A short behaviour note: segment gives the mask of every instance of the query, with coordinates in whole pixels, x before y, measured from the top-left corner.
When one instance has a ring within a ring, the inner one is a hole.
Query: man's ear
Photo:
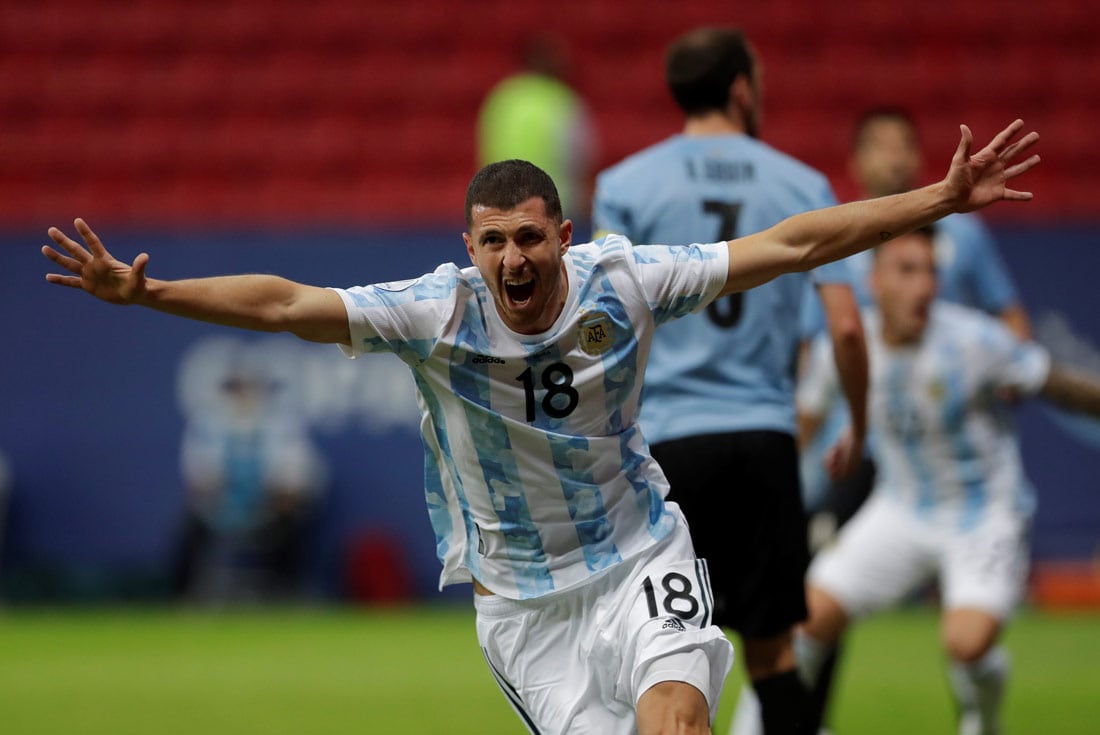
[[[748,76],[744,74],[740,74],[734,80],[731,86],[731,92],[730,96],[731,100],[736,106],[739,113],[751,109],[754,105],[754,94],[751,82]]]
[[[559,235],[561,250],[563,254],[571,244],[573,231],[573,224],[571,220],[565,219],[559,227]]]
[[[464,232],[462,236],[466,247],[467,252],[472,264],[476,265],[474,246],[469,233]]]

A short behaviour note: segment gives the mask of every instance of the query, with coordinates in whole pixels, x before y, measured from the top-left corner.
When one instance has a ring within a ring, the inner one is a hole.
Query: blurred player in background
[[[494,677],[532,732],[708,733],[731,662],[732,645],[710,618],[713,609],[704,562],[697,558],[677,504],[665,501],[668,485],[635,421],[653,328],[729,294],[758,286],[784,273],[823,265],[955,212],[1032,196],[1008,187],[1008,181],[1039,163],[1037,155],[1015,162],[1039,138],[1035,132],[1016,138],[1024,123],[1017,120],[971,156],[971,134],[966,126],[943,181],[904,195],[805,213],[742,239],[690,247],[636,246],[619,236],[571,248],[572,222],[564,220],[555,186],[545,173],[523,160],[491,164],[477,173],[467,189],[465,246],[472,268],[446,264],[417,279],[344,289],[318,288],[267,274],[162,281],[145,276],[150,256],[141,252],[130,265],[115,259],[82,219],[75,222],[86,248],[52,227],[42,254],[69,274],[49,273],[48,282],[83,290],[109,303],[142,305],[179,316],[246,329],[289,332],[309,341],[338,344],[348,356],[393,351],[414,371],[422,414],[427,504],[443,569],[441,584],[473,582],[479,643]]]
[[[800,304],[810,282],[820,296],[855,428],[851,455],[837,456],[835,472],[846,474],[860,457],[867,382],[867,361],[858,308],[844,263],[833,263],[818,270],[786,274],[748,292],[732,294],[654,336],[640,422],[670,483],[670,492],[691,523],[697,552],[709,560],[716,602],[715,621],[741,635],[746,670],[761,703],[765,733],[795,733],[807,694],[797,675],[792,644],[793,626],[805,618],[804,577],[808,557],[795,436],[795,371],[800,341]],[[761,66],[743,33],[735,29],[705,28],[686,33],[672,44],[666,58],[667,85],[685,116],[683,132],[626,159],[598,176],[593,220],[598,231],[622,233],[635,241],[683,244],[729,238],[760,231],[793,214],[836,203],[824,175],[757,140],[761,115]]]
[[[973,307],[1000,318],[1021,340],[1031,337],[1030,323],[1011,276],[998,252],[990,232],[978,215],[966,213],[949,216],[937,224],[935,250],[940,286],[938,298]],[[922,155],[916,126],[909,114],[898,108],[883,107],[865,111],[855,127],[849,168],[864,198],[887,196],[914,189],[921,177]],[[819,471],[825,449],[832,447],[837,431],[828,429],[846,423],[846,406],[838,400],[833,408],[834,415],[823,419],[827,426],[808,426],[804,433],[816,437],[804,454],[805,476],[816,487],[808,489],[809,499],[827,503],[822,511],[832,519],[834,528],[851,516],[865,497],[873,478],[873,467],[868,463],[856,475],[825,493],[828,476]],[[854,289],[861,307],[873,304],[867,280],[872,260],[870,252],[863,252],[845,260],[852,272]],[[803,331],[809,339],[824,330],[825,322],[821,309],[814,300],[807,300],[803,320]]]
[[[949,215],[936,225],[935,256],[939,277],[938,298],[974,307],[1000,318],[1013,333],[1023,340],[1031,337],[1030,323],[1015,286],[988,228],[975,213]],[[886,196],[915,189],[921,179],[922,155],[917,129],[911,117],[900,109],[883,108],[869,111],[862,116],[855,129],[850,165],[853,177],[858,183],[865,198]],[[866,253],[853,259],[856,266],[863,264],[862,273],[867,273],[872,254]]]
[[[192,600],[289,599],[301,593],[302,554],[309,522],[320,498],[327,469],[301,416],[274,400],[281,387],[268,368],[250,356],[248,345],[238,345],[235,359],[214,388],[216,394],[189,411],[181,449],[181,466],[187,492],[187,509],[176,574],[177,592]]]
[[[1004,399],[1005,388],[1019,395],[1038,394],[1068,409],[1100,415],[1100,380],[1052,363],[1048,353],[1033,342],[1022,342],[1000,321],[979,311],[934,300],[938,282],[932,228],[925,228],[878,247],[875,252],[870,284],[877,306],[864,312],[872,374],[869,407],[876,475],[872,497],[840,532],[837,542],[816,555],[807,580],[811,614],[797,643],[802,671],[812,683],[830,648],[849,622],[901,601],[929,580],[938,579],[943,611],[940,637],[950,661],[949,676],[959,706],[961,735],[998,734],[1000,702],[1008,672],[1007,656],[998,643],[1002,628],[1024,593],[1028,560],[1028,526],[1036,503],[1023,470],[1011,409]],[[799,388],[802,410],[824,411],[829,382],[836,382],[827,343],[819,338],[810,357],[816,368]]]
[[[1020,339],[1031,338],[1030,323],[1014,284],[989,231],[978,215],[969,213],[952,215],[936,223],[935,254],[939,283],[938,298],[976,308],[999,318]],[[799,415],[805,500],[810,520],[811,553],[829,541],[865,501],[873,486],[875,467],[867,456],[854,473],[844,478],[829,477],[827,458],[848,423],[848,409],[838,392],[827,401],[828,410]],[[901,108],[885,107],[870,109],[860,116],[853,133],[849,170],[864,198],[887,196],[915,189],[922,175],[922,154],[918,133],[912,117]],[[852,272],[855,291],[861,307],[873,304],[868,282],[873,256],[865,251],[846,260]],[[819,719],[825,720],[838,646],[823,667],[812,696]],[[802,323],[808,340],[825,329],[820,309],[813,300],[807,300]]]
[[[522,49],[522,69],[495,85],[483,102],[478,117],[478,151],[479,165],[515,158],[530,161],[550,175],[558,188],[564,212],[573,217],[587,217],[597,139],[595,127],[585,101],[568,83],[570,57],[567,39],[557,35],[545,33],[527,39]]]

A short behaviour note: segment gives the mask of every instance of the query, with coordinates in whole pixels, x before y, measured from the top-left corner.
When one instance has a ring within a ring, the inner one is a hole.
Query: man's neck
[[[744,134],[745,130],[741,121],[733,119],[728,115],[716,110],[710,112],[688,117],[684,125],[683,134],[689,136],[710,136],[734,134]]]
[[[911,348],[919,345],[923,336],[923,331],[915,335],[902,332],[896,328],[891,329],[889,325],[883,320],[880,331],[883,342],[889,349],[902,349]]]

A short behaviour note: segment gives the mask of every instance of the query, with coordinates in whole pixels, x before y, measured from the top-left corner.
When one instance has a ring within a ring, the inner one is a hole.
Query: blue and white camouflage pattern
[[[668,483],[651,457],[637,420],[641,383],[655,325],[705,307],[724,286],[729,264],[724,243],[683,248],[632,245],[626,238],[610,236],[597,242],[570,247],[565,256],[570,290],[561,316],[548,332],[523,336],[506,328],[477,269],[446,265],[413,281],[336,290],[348,309],[352,346],[344,351],[351,357],[372,352],[394,352],[413,370],[422,414],[421,433],[425,447],[425,493],[442,567],[441,586],[476,579],[496,594],[526,600],[571,587],[654,544],[669,534],[676,520],[663,506]]]

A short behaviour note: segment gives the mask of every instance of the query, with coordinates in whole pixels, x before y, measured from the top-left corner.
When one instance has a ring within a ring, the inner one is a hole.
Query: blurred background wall
[[[463,262],[461,203],[474,163],[477,108],[493,84],[515,69],[522,42],[534,30],[559,32],[572,43],[570,82],[587,101],[599,135],[599,168],[678,130],[680,120],[663,86],[662,54],[670,39],[696,24],[735,24],[746,29],[765,65],[763,139],[826,172],[842,200],[854,194],[845,168],[851,127],[864,108],[889,103],[911,109],[921,130],[931,179],[941,175],[965,121],[982,141],[1016,116],[1041,133],[1042,166],[1021,184],[1037,196],[1031,204],[995,208],[987,215],[1042,341],[1061,357],[1100,371],[1100,328],[1094,282],[1100,267],[1100,210],[1095,203],[1096,170],[1100,169],[1100,16],[1091,0],[930,2],[765,2],[561,0],[551,5],[500,0],[382,2],[218,0],[9,0],[0,10],[0,309],[5,338],[0,368],[0,449],[9,459],[11,482],[0,546],[0,590],[12,600],[164,595],[185,498],[179,460],[190,359],[225,339],[244,340],[280,364],[283,395],[304,417],[329,464],[328,485],[312,526],[306,556],[311,591],[334,600],[394,588],[361,576],[371,548],[390,549],[413,596],[433,595],[438,568],[423,502],[421,457],[409,382],[400,363],[383,358],[346,362],[335,348],[251,335],[109,306],[45,285],[44,230],[84,216],[122,260],[150,250],[152,276],[180,277],[249,271],[274,273],[320,285],[353,285],[418,275],[445,261]],[[1041,495],[1033,548],[1039,561],[1090,560],[1100,549],[1100,431],[1093,425],[1029,404],[1020,409],[1026,465]]]

